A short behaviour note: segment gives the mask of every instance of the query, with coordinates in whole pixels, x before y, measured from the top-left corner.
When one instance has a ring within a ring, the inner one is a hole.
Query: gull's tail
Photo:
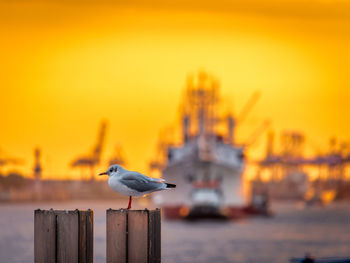
[[[173,184],[166,183],[166,188],[176,188],[176,186],[177,185]]]

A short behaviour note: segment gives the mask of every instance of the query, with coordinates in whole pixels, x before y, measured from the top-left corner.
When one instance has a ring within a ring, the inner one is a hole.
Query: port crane
[[[298,187],[308,183],[310,188],[314,189],[314,192],[320,195],[321,191],[327,191],[331,190],[336,192],[336,198],[342,198],[348,195],[348,189],[350,184],[348,178],[347,173],[350,162],[350,155],[347,142],[337,142],[335,138],[330,139],[328,151],[323,154],[319,152],[315,155],[311,157],[305,157],[303,153],[306,139],[302,132],[295,131],[285,131],[281,134],[280,141],[280,149],[277,153],[273,151],[274,137],[273,133],[269,133],[267,138],[266,151],[265,157],[258,162],[258,173],[255,181],[260,181],[259,176],[264,172],[265,175],[269,175],[269,179],[265,184],[270,190],[272,196],[279,198],[284,197],[293,190],[291,185]],[[309,179],[307,171],[312,171],[316,176],[313,181]],[[301,191],[296,197],[300,198],[304,195]],[[286,191],[283,190],[283,184],[286,184]],[[303,186],[304,192],[308,189]]]
[[[0,168],[4,167],[2,166],[11,165],[19,165],[23,163],[23,160],[16,158],[14,158],[6,156],[6,155],[0,148]]]
[[[121,145],[117,144],[114,149],[114,153],[113,154],[109,160],[109,165],[112,165],[117,164],[122,166],[126,165],[126,158],[125,160],[123,149]]]
[[[101,156],[102,151],[107,127],[107,123],[106,121],[102,121],[100,127],[96,143],[92,150],[92,152],[87,155],[80,156],[73,160],[71,164],[72,169],[73,168],[88,168],[90,172],[90,181],[94,180],[95,168],[100,162]]]

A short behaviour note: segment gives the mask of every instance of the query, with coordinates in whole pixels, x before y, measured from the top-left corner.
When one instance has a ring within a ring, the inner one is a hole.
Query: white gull
[[[170,189],[176,187],[176,185],[167,183],[166,184],[164,179],[152,178],[135,171],[130,171],[125,169],[119,165],[116,164],[109,167],[107,171],[99,174],[100,175],[109,175],[108,183],[111,188],[115,191],[121,194],[129,197],[129,202],[127,210],[131,208],[132,196],[142,196],[152,192]]]

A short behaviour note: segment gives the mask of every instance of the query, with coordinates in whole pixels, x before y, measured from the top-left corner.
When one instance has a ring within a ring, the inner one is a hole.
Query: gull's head
[[[106,175],[110,176],[115,173],[117,173],[118,169],[122,168],[119,165],[115,164],[116,165],[112,165],[106,170],[108,171],[99,174],[100,176],[102,175]]]

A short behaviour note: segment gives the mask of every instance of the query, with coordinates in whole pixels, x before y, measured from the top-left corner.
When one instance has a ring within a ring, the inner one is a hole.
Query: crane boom
[[[102,121],[99,131],[96,144],[93,148],[92,153],[89,154],[84,156],[81,156],[77,158],[71,163],[71,167],[85,167],[90,168],[91,176],[90,174],[90,179],[93,180],[94,173],[94,169],[97,164],[99,164],[101,158],[101,154],[105,137],[107,125],[107,121]]]
[[[238,115],[237,119],[237,123],[242,123],[246,118],[249,113],[260,97],[260,93],[261,92],[258,91],[254,92],[247,102]]]

